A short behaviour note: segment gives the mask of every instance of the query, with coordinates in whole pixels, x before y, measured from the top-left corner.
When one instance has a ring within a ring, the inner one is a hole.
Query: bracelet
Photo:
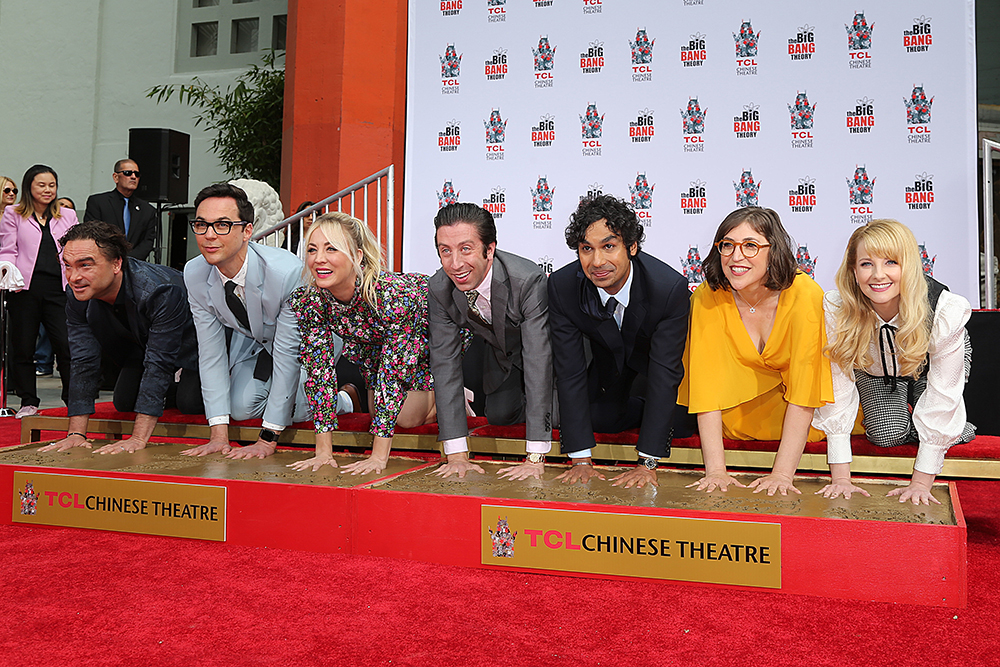
[[[67,432],[67,437],[74,435],[78,435],[82,437],[86,440],[87,438],[86,434],[78,432]]]
[[[574,467],[583,465],[592,466],[592,461],[582,460],[574,460],[573,465]]]

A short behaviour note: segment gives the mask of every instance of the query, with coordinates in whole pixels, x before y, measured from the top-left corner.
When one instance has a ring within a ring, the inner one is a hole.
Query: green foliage
[[[157,103],[167,101],[176,94],[180,103],[189,105],[199,110],[194,116],[196,126],[203,123],[208,130],[215,132],[212,149],[231,178],[246,178],[264,181],[280,192],[281,154],[284,78],[284,67],[275,67],[276,54],[272,49],[263,56],[263,66],[255,64],[237,79],[236,86],[222,91],[219,86],[211,86],[196,76],[189,84],[157,85],[147,91],[147,97],[155,99]]]

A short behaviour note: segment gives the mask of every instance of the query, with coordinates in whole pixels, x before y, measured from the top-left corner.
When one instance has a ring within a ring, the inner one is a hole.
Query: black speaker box
[[[138,164],[141,176],[136,195],[149,202],[160,202],[178,204],[188,203],[190,135],[169,129],[159,128],[131,128],[129,132],[128,156]]]

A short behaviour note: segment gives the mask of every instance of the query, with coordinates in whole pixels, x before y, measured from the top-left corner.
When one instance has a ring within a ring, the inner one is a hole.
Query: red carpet
[[[655,582],[622,582],[468,569],[394,560],[235,547],[215,543],[70,529],[0,526],[0,666],[59,665],[680,665],[982,665],[997,664],[1000,642],[994,628],[1000,607],[1000,481],[960,481],[959,491],[969,528],[969,606],[965,610],[868,603]],[[0,420],[0,443],[8,440],[11,420]],[[847,554],[817,554],[817,558],[850,558]]]

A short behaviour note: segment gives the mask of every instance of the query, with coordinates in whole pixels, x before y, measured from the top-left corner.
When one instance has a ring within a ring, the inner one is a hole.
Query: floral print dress
[[[332,334],[338,334],[344,341],[343,354],[358,366],[374,396],[374,405],[371,432],[375,436],[392,437],[397,418],[409,391],[433,391],[433,378],[430,371],[427,310],[427,276],[415,273],[401,274],[383,272],[377,284],[377,309],[364,302],[358,287],[350,303],[340,303],[328,291],[312,286],[302,286],[293,291],[288,302],[297,317],[300,336],[300,360],[306,372],[305,391],[313,410],[313,419],[316,432],[329,432],[337,427],[336,406],[338,387],[333,352]]]

